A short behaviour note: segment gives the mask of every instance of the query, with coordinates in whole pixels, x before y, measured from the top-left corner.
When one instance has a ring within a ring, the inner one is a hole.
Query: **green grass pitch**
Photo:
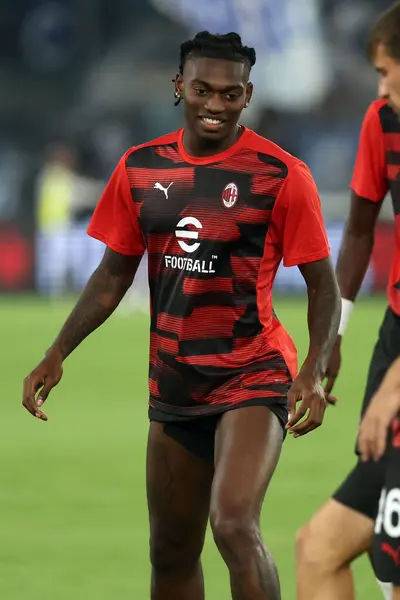
[[[22,379],[35,365],[56,334],[72,303],[67,301],[51,306],[32,298],[10,299],[1,298],[0,306],[2,398],[0,425],[0,515],[0,598],[6,600],[76,600],[145,599],[149,597],[148,531],[144,469],[147,428],[148,319],[142,314],[115,315],[66,361],[63,381],[53,393],[46,407],[49,417],[48,423],[38,422],[21,408]],[[369,360],[385,306],[384,298],[358,301],[344,344],[344,365],[336,390],[340,398],[339,406],[328,409],[323,427],[303,439],[288,440],[264,505],[263,534],[279,566],[284,600],[295,600],[294,539],[296,530],[329,496],[354,462],[353,449],[359,410]],[[304,299],[278,298],[274,301],[277,313],[295,339],[302,358],[307,347],[306,304]],[[209,534],[203,556],[208,600],[226,600],[230,598],[227,573]],[[367,561],[365,557],[356,563],[357,592],[362,600],[372,600],[381,598]]]

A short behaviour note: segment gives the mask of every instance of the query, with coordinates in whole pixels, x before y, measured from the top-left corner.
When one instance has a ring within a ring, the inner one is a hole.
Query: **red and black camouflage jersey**
[[[390,190],[395,218],[395,235],[396,243],[387,290],[389,305],[395,314],[400,315],[400,122],[399,117],[388,104],[386,100],[378,100],[371,103],[365,115],[361,131],[357,156],[351,185],[351,189],[359,196],[376,203],[381,203]]]
[[[297,372],[297,355],[294,343],[275,315],[272,303],[272,287],[280,261],[289,266],[320,260],[330,255],[317,189],[309,170],[305,164],[247,128],[243,128],[243,133],[236,143],[220,154],[201,158],[192,157],[184,150],[183,129],[130,149],[122,158],[113,174],[93,215],[88,232],[116,252],[129,255],[141,255],[147,250],[151,309],[149,390],[151,407],[183,417],[211,414],[253,399],[286,398],[288,385]]]

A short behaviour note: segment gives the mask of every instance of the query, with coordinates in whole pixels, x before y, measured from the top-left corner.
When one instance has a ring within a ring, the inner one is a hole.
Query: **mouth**
[[[209,131],[217,131],[223,126],[224,122],[223,120],[218,118],[204,117],[200,117],[200,120],[204,128],[208,130]]]

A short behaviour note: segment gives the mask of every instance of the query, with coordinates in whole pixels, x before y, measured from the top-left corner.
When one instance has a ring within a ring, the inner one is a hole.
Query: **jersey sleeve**
[[[113,173],[97,205],[87,230],[88,235],[102,241],[111,249],[121,254],[130,255],[143,255],[146,247],[139,223],[135,205],[132,196],[125,164],[126,153],[121,159]]]
[[[283,256],[283,265],[288,267],[320,260],[330,255],[330,250],[322,213],[321,203],[316,185],[309,169],[304,163],[298,162],[290,171],[277,199],[278,207],[277,213],[278,221],[278,230],[280,234],[280,244]]]
[[[361,130],[357,154],[350,187],[354,193],[373,202],[381,202],[384,198],[388,190],[386,174],[386,163],[383,133],[379,117],[375,103],[372,103],[368,109],[365,115]]]

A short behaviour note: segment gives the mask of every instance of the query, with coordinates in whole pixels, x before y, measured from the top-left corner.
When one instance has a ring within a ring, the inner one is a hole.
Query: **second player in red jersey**
[[[400,122],[398,116],[385,98],[372,103],[366,113],[362,128],[359,147],[352,180],[351,187],[355,194],[372,202],[379,208],[386,195],[390,191],[395,219],[396,243],[387,289],[388,299],[390,308],[396,315],[400,316],[400,175]]]
[[[338,288],[331,261],[316,187],[306,165],[239,124],[240,113],[250,103],[253,90],[249,77],[256,51],[243,45],[238,34],[219,36],[203,32],[181,46],[181,61],[175,83],[175,100],[184,104],[184,129],[129,150],[121,159],[94,213],[88,232],[106,243],[105,256],[43,362],[25,380],[23,404],[34,415],[46,420],[41,405],[61,377],[63,360],[113,312],[131,283],[144,251],[148,252],[151,311],[149,393],[150,430],[147,452],[147,488],[150,524],[151,600],[204,600],[204,587],[200,560],[207,524],[210,519],[215,542],[228,568],[233,600],[279,600],[280,588],[276,567],[262,540],[259,515],[267,488],[278,461],[285,430],[299,437],[321,425],[326,404],[321,382],[337,331],[340,308]],[[309,352],[298,373],[295,346],[276,316],[272,304],[272,284],[281,259],[287,265],[298,265],[307,283],[309,299],[308,319],[310,336]]]
[[[373,396],[377,393],[387,372],[400,351],[400,89],[400,2],[382,16],[372,30],[370,42],[370,58],[379,74],[379,99],[371,103],[364,117],[351,185],[352,194],[350,211],[343,238],[337,268],[337,273],[344,311],[338,338],[328,367],[326,393],[330,395],[341,364],[340,346],[346,323],[369,263],[374,243],[374,230],[384,198],[390,192],[394,214],[396,245],[387,290],[388,304],[371,359],[362,406],[361,415],[367,410]],[[365,462],[358,459],[355,466],[333,496],[300,531],[298,537],[298,600],[326,600],[330,598],[354,598],[351,563],[363,553],[374,549],[372,564],[386,598],[391,596],[385,557],[380,557],[373,542],[375,521],[385,480],[386,459]],[[393,582],[400,583],[397,572]],[[400,470],[395,458],[394,470]],[[400,587],[395,596],[400,599]],[[390,481],[394,469],[391,464]],[[394,461],[391,452],[389,462]]]

